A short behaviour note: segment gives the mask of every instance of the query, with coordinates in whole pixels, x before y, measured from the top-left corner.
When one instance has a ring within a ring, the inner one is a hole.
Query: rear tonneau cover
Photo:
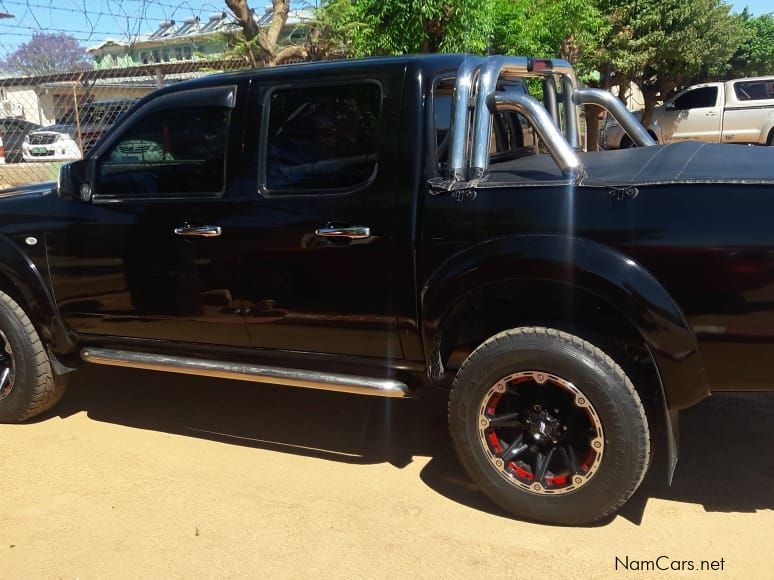
[[[581,154],[587,172],[582,184],[591,185],[599,183],[611,184],[641,185],[671,183],[727,183],[774,184],[774,148],[753,146],[687,141],[658,146]]]

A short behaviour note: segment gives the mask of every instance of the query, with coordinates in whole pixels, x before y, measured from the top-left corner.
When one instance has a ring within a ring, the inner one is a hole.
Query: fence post
[[[79,85],[83,75],[81,74],[78,79],[73,85],[73,95],[75,111],[76,128],[77,132],[78,140],[78,146],[81,152],[82,157],[84,153],[83,141],[82,139],[80,118],[77,94],[77,88]]]

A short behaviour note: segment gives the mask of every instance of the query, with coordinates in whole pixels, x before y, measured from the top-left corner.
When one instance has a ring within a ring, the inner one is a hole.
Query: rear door
[[[246,201],[237,233],[244,244],[246,323],[254,347],[346,355],[402,358],[396,319],[396,224],[399,219],[410,220],[411,207],[396,208],[395,177],[402,171],[397,156],[401,120],[400,109],[404,66],[391,66],[365,77],[348,79],[340,73],[329,80],[322,78],[294,83],[257,83],[251,100],[256,116],[247,127],[256,137],[250,148],[258,179],[255,193]]]
[[[668,141],[694,140],[716,142],[720,140],[722,117],[722,95],[717,85],[701,86],[687,90],[675,98],[672,102],[672,109],[665,111],[666,129],[671,125],[672,134]]]
[[[89,202],[65,201],[54,204],[53,229],[47,240],[53,288],[66,322],[79,333],[155,340],[237,346],[250,346],[237,298],[241,270],[240,257],[241,240],[234,224],[241,223],[238,193],[231,186],[234,180],[230,178],[240,163],[242,131],[236,97],[247,85],[192,89],[156,98],[131,116],[109,140],[94,151],[95,172],[90,181],[93,197]]]

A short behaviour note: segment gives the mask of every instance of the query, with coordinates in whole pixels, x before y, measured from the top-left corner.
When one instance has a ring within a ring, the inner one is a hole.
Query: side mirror
[[[93,177],[94,162],[91,160],[82,160],[63,165],[60,169],[57,187],[59,197],[63,199],[74,200],[78,200],[86,202],[90,201],[92,196],[92,189],[91,182]]]

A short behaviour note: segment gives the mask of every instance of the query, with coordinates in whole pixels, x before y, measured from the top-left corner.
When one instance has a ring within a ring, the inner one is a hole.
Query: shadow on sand
[[[388,462],[398,468],[408,465],[416,455],[432,458],[420,474],[424,483],[441,495],[471,507],[507,517],[473,486],[456,460],[448,438],[446,422],[447,393],[439,389],[426,389],[420,399],[392,400],[124,369],[87,367],[77,373],[55,414],[64,417],[84,410],[93,420],[207,439],[232,444],[356,464]],[[681,456],[672,487],[666,487],[656,470],[619,514],[639,525],[649,497],[700,504],[708,511],[750,512],[774,507],[774,394],[720,394],[681,414]]]

